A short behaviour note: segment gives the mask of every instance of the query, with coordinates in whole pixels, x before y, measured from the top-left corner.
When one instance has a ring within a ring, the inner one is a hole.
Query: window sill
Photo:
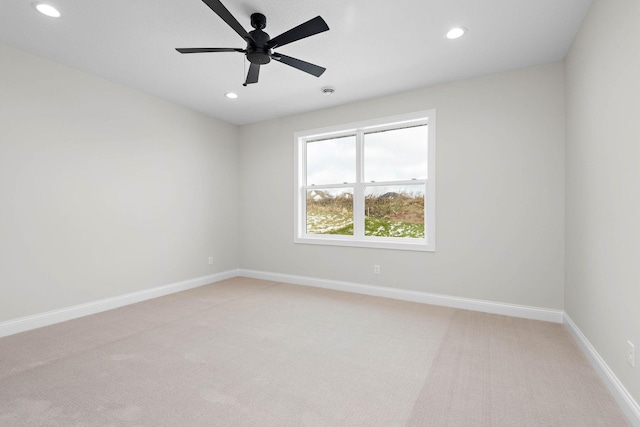
[[[315,245],[336,246],[359,247],[365,248],[386,249],[414,251],[435,252],[435,247],[433,244],[429,245],[424,239],[406,239],[384,238],[357,239],[347,236],[330,236],[324,235],[321,237],[298,237],[294,239],[294,244],[308,244]]]

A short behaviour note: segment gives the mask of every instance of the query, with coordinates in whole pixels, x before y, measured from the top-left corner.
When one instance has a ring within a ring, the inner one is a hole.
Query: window
[[[435,109],[423,112],[323,129],[295,133],[295,243],[353,246],[435,251]]]

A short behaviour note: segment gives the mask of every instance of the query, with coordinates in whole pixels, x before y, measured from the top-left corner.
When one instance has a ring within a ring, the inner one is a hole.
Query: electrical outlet
[[[630,341],[627,341],[628,346],[627,349],[627,360],[629,364],[633,367],[635,367],[635,348],[634,344]]]
[[[380,265],[374,265],[374,274],[381,274]]]
[[[208,263],[209,265],[213,265],[213,258],[211,255],[208,259]]]

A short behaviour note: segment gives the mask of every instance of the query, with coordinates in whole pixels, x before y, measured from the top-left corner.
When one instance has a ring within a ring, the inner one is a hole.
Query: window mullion
[[[364,140],[364,132],[360,130],[356,134],[356,184],[354,190],[354,236],[361,239],[364,235],[364,188],[363,184],[364,170]]]
[[[306,177],[307,158],[306,151],[306,140],[301,137],[296,145],[295,156],[297,171],[295,178],[295,204],[296,202],[295,211],[296,218],[295,221],[295,231],[297,236],[306,236],[307,229],[306,220],[306,184],[307,186]]]

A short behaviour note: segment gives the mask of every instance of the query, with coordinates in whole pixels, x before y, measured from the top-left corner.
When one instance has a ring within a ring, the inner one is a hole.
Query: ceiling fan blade
[[[326,68],[315,65],[298,59],[274,52],[272,55],[272,59],[278,61],[295,68],[313,75],[319,78],[326,70]]]
[[[209,7],[219,16],[233,29],[244,39],[249,43],[256,43],[251,36],[242,26],[223,4],[218,0],[201,0]]]
[[[251,63],[250,66],[245,83],[244,82],[243,86],[247,86],[249,84],[257,83],[258,81],[259,73],[260,69],[260,65],[258,64]]]
[[[273,38],[267,43],[266,47],[269,49],[279,47],[287,44],[328,30],[329,28],[325,21],[319,16],[316,17]]]
[[[222,52],[246,52],[246,50],[238,48],[176,48],[177,51],[184,54],[193,53],[201,53]]]

